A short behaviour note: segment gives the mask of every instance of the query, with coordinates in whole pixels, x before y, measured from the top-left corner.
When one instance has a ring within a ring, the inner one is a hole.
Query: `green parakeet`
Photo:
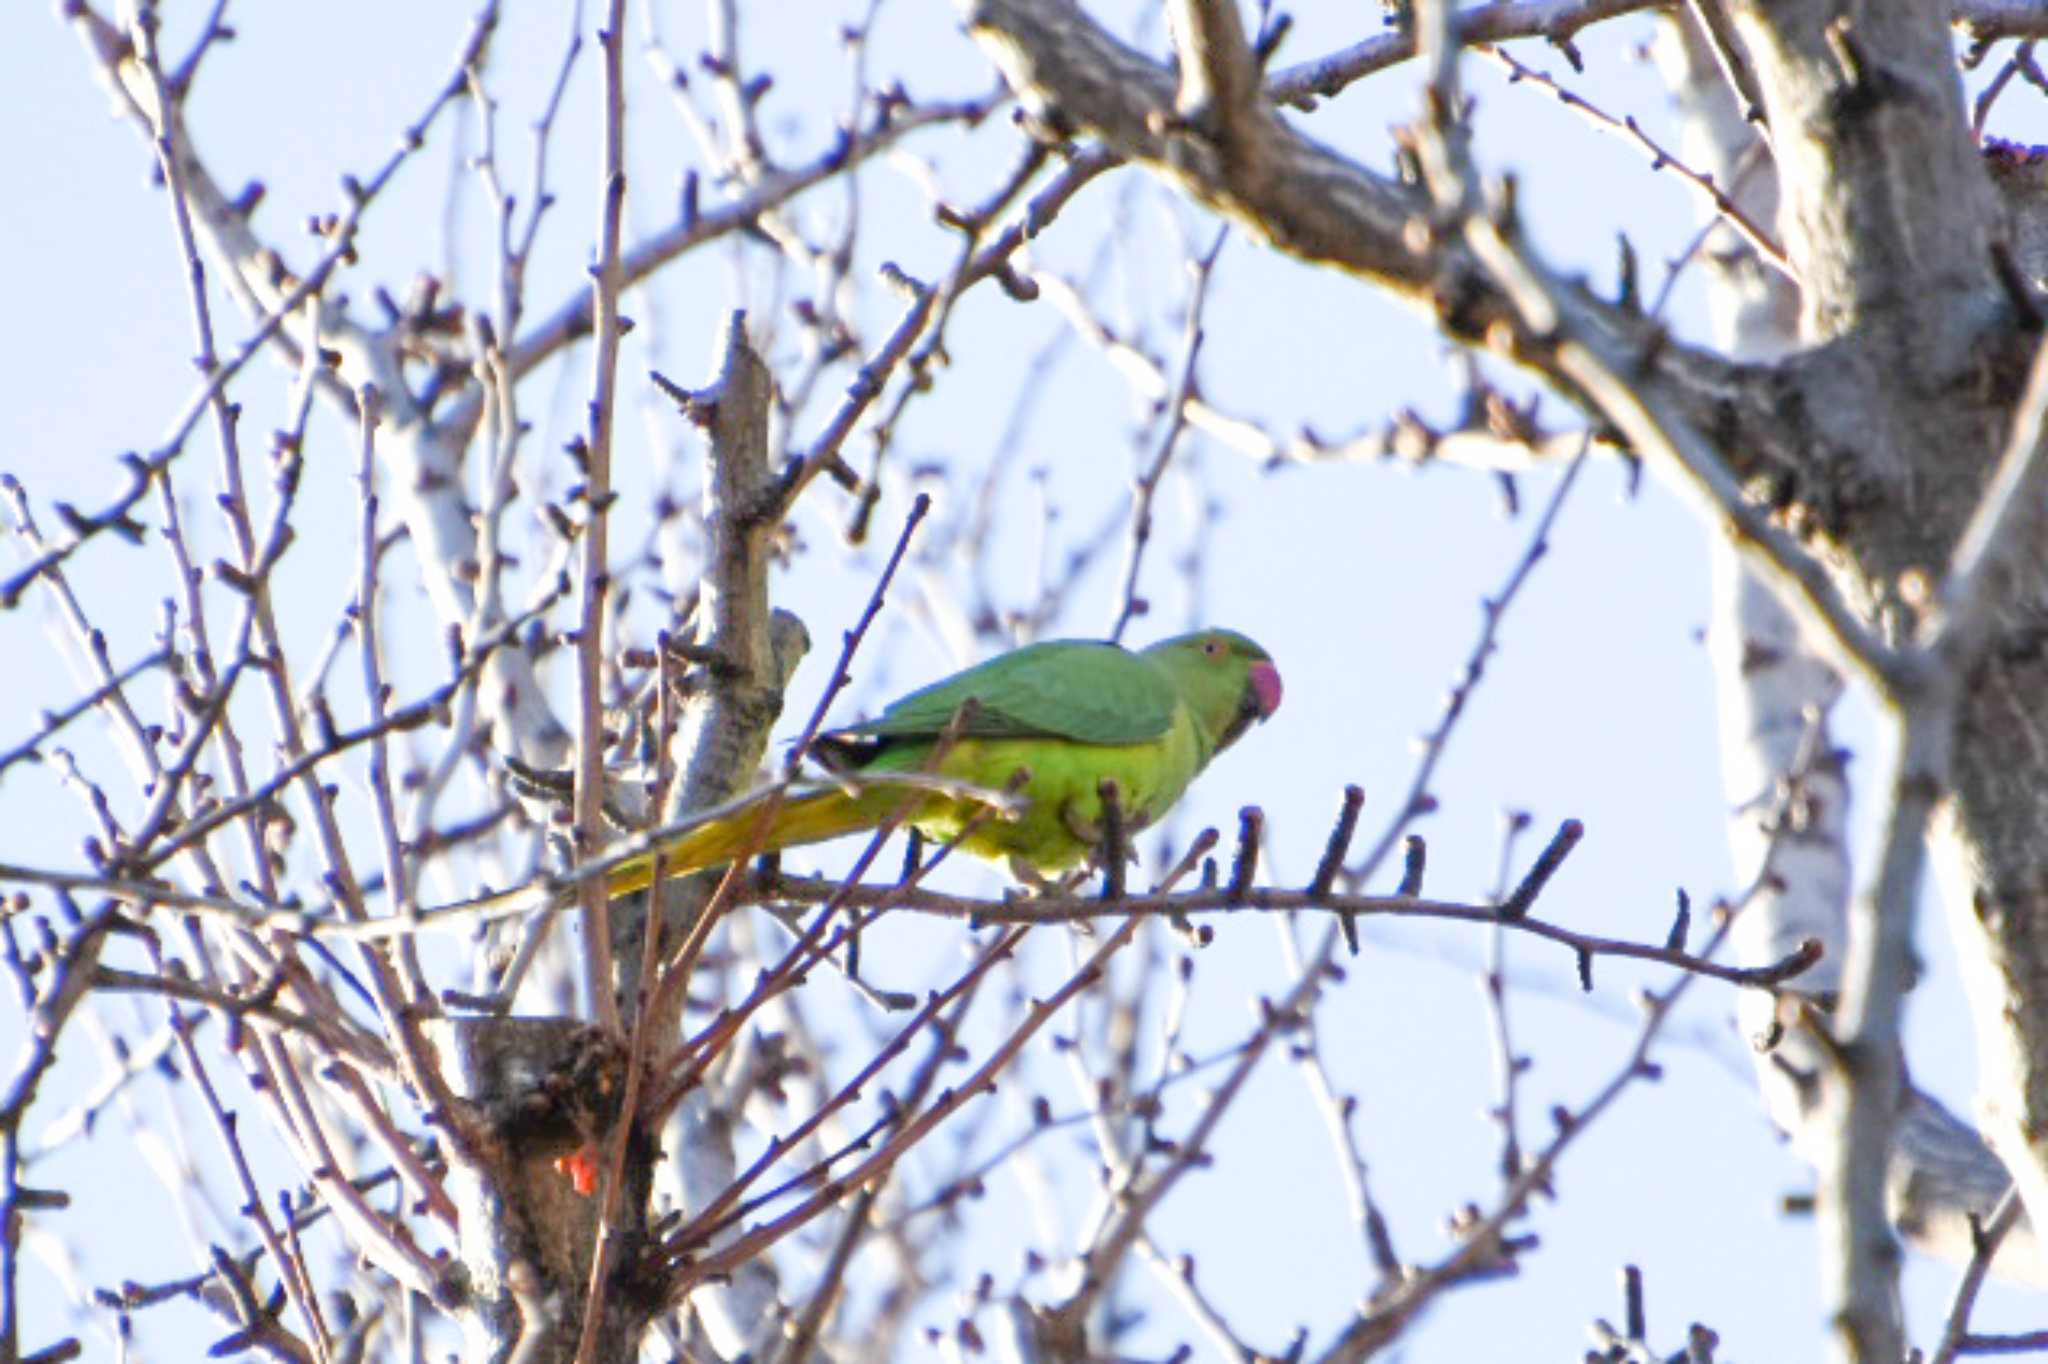
[[[1022,809],[1014,818],[983,818],[961,841],[966,850],[1030,873],[1053,873],[1077,865],[1101,846],[1102,782],[1116,781],[1126,829],[1135,831],[1161,818],[1214,756],[1279,707],[1283,687],[1270,655],[1248,638],[1224,629],[1178,636],[1135,653],[1102,641],[1049,641],[1017,648],[901,698],[872,720],[819,736],[812,751],[824,764],[852,778],[924,772],[988,790],[1002,790],[1023,771]],[[883,783],[859,790],[828,789],[789,799],[765,824],[760,810],[746,810],[679,835],[659,853],[664,874],[678,874],[728,862],[748,849],[771,851],[874,828],[908,802],[907,822],[937,842],[956,838],[986,806],[970,797]],[[654,875],[653,854],[620,865],[606,880],[611,897],[645,888]],[[962,721],[953,743],[940,752],[942,736],[958,714]]]

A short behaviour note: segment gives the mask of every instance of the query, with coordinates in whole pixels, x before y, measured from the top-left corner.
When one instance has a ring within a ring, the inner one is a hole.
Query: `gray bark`
[[[1842,692],[1843,679],[1806,637],[1798,622],[1747,568],[1733,545],[1715,540],[1713,643],[1731,850],[1742,882],[1758,876],[1764,885],[1737,922],[1733,940],[1740,958],[1751,965],[1780,959],[1809,937],[1825,943],[1827,955],[1806,982],[1814,991],[1839,989],[1852,885],[1847,835],[1850,786],[1827,729],[1827,714]],[[1966,1260],[1973,1250],[1969,1218],[1987,1218],[2011,1179],[1979,1135],[1924,1092],[1909,1087],[1888,1182],[1894,1227],[1910,1246],[1945,1258]],[[1768,150],[1742,117],[1698,28],[1672,25],[1661,53],[1686,122],[1687,163],[1713,174],[1756,220],[1776,218],[1776,182]],[[1766,363],[1796,348],[1800,295],[1725,229],[1711,237],[1702,264],[1711,273],[1710,309],[1715,339],[1733,356]],[[1755,1055],[1759,1091],[1773,1120],[1807,1160],[1817,1162],[1823,1140],[1815,1079],[1825,1064],[1811,1036],[1788,1030],[1776,1045]],[[2046,1278],[2030,1224],[2021,1224],[2003,1242],[1995,1272],[2035,1283]],[[1778,1022],[1770,998],[1749,992],[1736,998],[1740,1027],[1753,1040],[1776,1035]],[[1800,773],[1787,828],[1772,833],[1764,818],[1798,765],[1802,748],[1814,756]]]
[[[584,1296],[598,1230],[597,1200],[576,1192],[554,1164],[612,1121],[624,1057],[597,1030],[570,1018],[481,1018],[437,1020],[429,1031],[451,1089],[473,1109],[471,1119],[487,1137],[477,1159],[453,1164],[446,1185],[456,1208],[467,1292],[458,1312],[471,1364],[547,1364],[574,1359],[580,1338]],[[624,1296],[613,1294],[598,1338],[598,1360],[634,1359],[646,1320]],[[649,1166],[645,1160],[628,1162],[622,1208],[645,1207]],[[600,1097],[609,1091],[615,1102],[607,1107]]]

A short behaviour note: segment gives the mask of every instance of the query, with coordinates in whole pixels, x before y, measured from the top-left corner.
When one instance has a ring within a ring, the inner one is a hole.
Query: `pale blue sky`
[[[1728,890],[1706,649],[1706,552],[1699,531],[1651,479],[1633,499],[1617,466],[1587,469],[1434,787],[1443,809],[1427,821],[1434,895],[1476,900],[1493,887],[1501,810],[1527,809],[1538,826],[1520,861],[1566,816],[1588,831],[1541,910],[1582,929],[1661,941],[1678,886],[1703,905]],[[1204,779],[1185,818],[1230,827],[1241,802],[1266,808],[1278,878],[1306,879],[1347,781],[1367,788],[1364,831],[1381,828],[1494,592],[1522,550],[1552,477],[1522,480],[1523,516],[1509,521],[1489,475],[1387,464],[1262,470],[1210,443],[1185,448],[1222,504],[1199,604],[1164,587],[1191,534],[1186,509],[1168,495],[1147,571],[1157,606],[1140,642],[1201,619],[1254,632],[1287,677],[1286,707]],[[1557,1192],[1523,1227],[1543,1238],[1519,1279],[1449,1295],[1410,1340],[1407,1359],[1573,1358],[1592,1315],[1619,1316],[1618,1266],[1643,1265],[1658,1340],[1708,1320],[1732,1359],[1793,1359],[1819,1352],[1812,1228],[1776,1209],[1810,1180],[1769,1129],[1748,1086],[1724,988],[1703,982],[1661,1053],[1666,1079],[1640,1087],[1565,1160]],[[116,453],[151,446],[193,389],[192,334],[167,215],[141,138],[112,118],[72,35],[49,13],[15,16],[1,50],[1,278],[14,324],[0,330],[7,470],[25,480],[47,526],[55,499],[96,509],[117,485]],[[299,221],[335,207],[337,175],[372,170],[445,74],[469,7],[380,3],[241,12],[242,39],[210,55],[190,117],[199,147],[225,183],[266,182],[258,225],[301,261],[312,257]],[[1339,1086],[1360,1096],[1360,1142],[1404,1256],[1435,1259],[1446,1214],[1495,1193],[1490,1073],[1476,931],[1382,921],[1321,1016]],[[1163,1243],[1196,1255],[1203,1284],[1260,1346],[1278,1350],[1297,1321],[1326,1341],[1370,1282],[1325,1136],[1289,1063],[1274,1057],[1222,1132],[1215,1167],[1186,1182],[1153,1226]],[[1203,393],[1279,432],[1350,433],[1410,406],[1444,420],[1461,377],[1425,324],[1357,283],[1306,270],[1238,237],[1223,252],[1206,317]],[[1617,228],[1631,228],[1652,290],[1693,230],[1683,186],[1526,88],[1509,89],[1473,61],[1481,157],[1520,173],[1524,213],[1552,262],[1612,284]],[[1128,477],[1134,410],[1122,381],[1093,350],[1066,348],[1005,490],[999,557],[1011,606],[1029,598],[1040,524],[1030,468],[1045,466],[1055,551],[1094,529]],[[84,1285],[161,1278],[197,1267],[134,1128],[111,1114],[94,1141],[35,1171],[77,1201],[35,1225],[78,1249]],[[912,411],[895,459],[940,465],[957,497],[991,456],[1031,358],[1064,324],[984,289],[961,307],[944,382]],[[1519,938],[1509,943],[1519,1043],[1534,1055],[1524,1138],[1541,1140],[1551,1104],[1581,1105],[1628,1054],[1635,975],[1604,963],[1593,999],[1576,994],[1568,954]],[[628,342],[620,480],[643,489],[662,470],[648,432],[695,450],[640,379],[653,366],[688,384],[708,376],[715,321],[734,305],[771,317],[774,299],[737,294],[723,247],[626,304],[643,325]],[[1110,214],[1123,212],[1124,269],[1103,297],[1161,347],[1177,336],[1175,223],[1207,242],[1214,225],[1127,174],[1080,199],[1037,246],[1037,261],[1080,275]],[[775,588],[819,642],[794,684],[782,734],[800,726],[879,567],[878,551],[840,548],[838,494],[820,489],[796,519],[807,549]],[[316,652],[346,596],[357,509],[350,433],[328,422],[308,450],[308,519],[279,584],[303,603],[293,647]],[[444,122],[365,223],[361,267],[343,280],[359,314],[443,260],[453,122]],[[842,5],[804,4],[801,24],[744,4],[748,50],[779,75],[763,114],[778,151],[815,155],[829,135],[809,91],[846,89],[831,39]],[[556,209],[535,268],[530,309],[541,316],[579,286],[593,223],[595,78],[587,59],[572,86],[554,152]],[[1200,961],[1191,1051],[1226,1045],[1288,980],[1271,925],[1236,917]],[[890,0],[871,61],[871,79],[899,71],[917,96],[982,92],[991,78],[938,0]],[[493,69],[514,174],[526,172],[525,129],[555,72],[567,7],[522,6],[503,25]],[[46,641],[49,606],[35,595],[0,623],[0,747],[77,690]],[[1910,1011],[1915,1080],[1967,1112],[1970,1046],[1934,912],[1923,935],[1932,973]],[[124,661],[145,649],[168,572],[155,543],[94,549],[76,575]],[[0,859],[75,866],[86,815],[45,766],[0,781]],[[863,176],[865,280],[883,258],[933,279],[952,249],[910,181],[883,164]],[[846,716],[957,665],[900,590],[839,712]],[[691,147],[637,63],[630,237],[666,221]],[[1588,94],[1661,125],[1656,75],[1632,55],[1648,26],[1628,21],[1585,35]],[[1395,72],[1347,93],[1308,126],[1383,168],[1386,126],[1407,116],[1411,77]],[[917,989],[957,958],[959,929],[915,923],[869,945],[887,983]],[[995,1180],[962,1280],[1017,1273],[1025,1200]],[[536,451],[555,451],[580,421],[586,361],[525,389]],[[1282,59],[1300,59],[1356,38],[1359,8],[1307,4]],[[207,1335],[199,1312],[168,1306],[138,1319],[146,1358],[173,1359]],[[1054,633],[1099,634],[1117,605],[1114,555],[1078,592]],[[1930,1341],[1954,1273],[1915,1259],[1906,1274],[1914,1338]],[[251,451],[280,419],[277,371],[259,363],[239,387]],[[93,1081],[92,1034],[77,1032],[38,1111],[53,1115]],[[454,224],[460,293],[483,297],[482,216],[473,198]],[[1866,829],[1882,776],[1870,724],[1844,723]],[[78,1326],[32,1256],[30,1342]],[[433,635],[393,642],[400,687],[437,679],[441,644]],[[994,176],[953,133],[910,143],[949,176]],[[1202,1339],[1169,1302],[1152,1300],[1144,1351]],[[196,435],[180,466],[195,522],[216,450]],[[2039,1325],[2021,1298],[1991,1292],[1979,1312],[1986,1330]],[[1042,987],[1057,980],[1067,949],[1048,932],[1028,967]],[[92,770],[113,771],[89,725],[65,737]],[[678,52],[695,44],[695,6],[662,19]],[[892,539],[909,490],[898,477],[876,523]],[[875,289],[859,314],[875,336],[895,305]],[[622,554],[645,534],[629,505],[613,534]],[[131,1100],[145,1122],[166,1102],[146,1085]],[[825,217],[841,206],[829,187],[798,207]],[[1684,292],[1676,322],[1697,334],[1697,293]],[[239,341],[243,318],[221,307],[222,337]],[[211,1132],[183,1136],[210,1163]],[[0,1036],[19,1027],[9,991]]]

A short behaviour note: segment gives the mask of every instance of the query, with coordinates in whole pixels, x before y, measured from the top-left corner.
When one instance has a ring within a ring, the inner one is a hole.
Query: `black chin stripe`
[[[1248,690],[1230,723],[1217,742],[1216,751],[1220,752],[1230,746],[1248,730],[1253,722],[1261,718],[1261,711],[1255,691]]]

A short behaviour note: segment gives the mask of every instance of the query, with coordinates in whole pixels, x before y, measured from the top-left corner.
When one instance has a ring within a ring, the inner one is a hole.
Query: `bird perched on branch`
[[[935,842],[954,840],[975,855],[1006,862],[1024,880],[1076,867],[1104,845],[1103,784],[1112,782],[1123,831],[1134,832],[1161,818],[1213,758],[1279,707],[1283,690],[1277,669],[1262,647],[1232,630],[1209,630],[1172,638],[1135,653],[1107,642],[1053,641],[1022,646],[901,698],[872,720],[818,736],[811,752],[846,783],[747,807],[681,833],[658,850],[618,865],[605,878],[612,897],[643,889],[653,880],[658,855],[663,874],[683,874],[746,856],[875,829],[896,814]],[[988,793],[1008,791],[1015,799],[994,815]]]

